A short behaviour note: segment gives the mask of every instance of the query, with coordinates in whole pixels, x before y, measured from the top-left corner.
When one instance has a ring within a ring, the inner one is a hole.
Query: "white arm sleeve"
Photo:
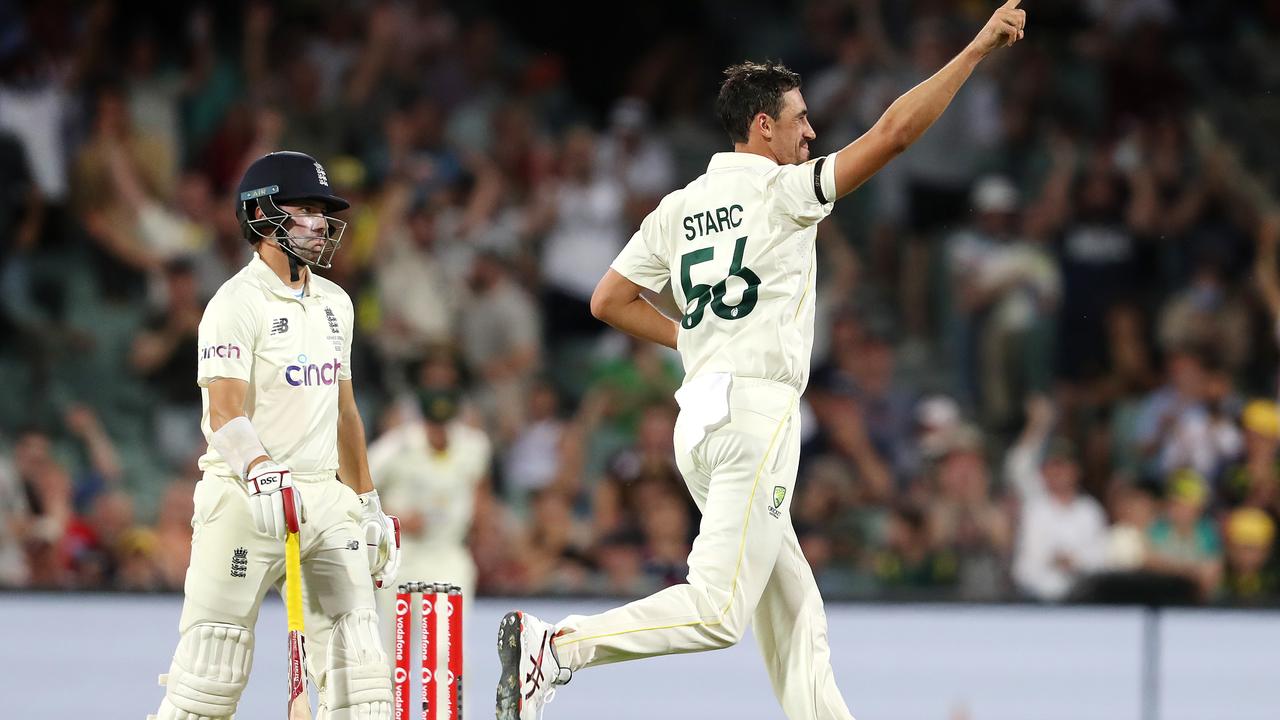
[[[248,466],[254,459],[268,454],[264,448],[250,420],[244,416],[238,416],[229,421],[211,435],[210,446],[218,453],[231,469],[243,480],[247,473]]]

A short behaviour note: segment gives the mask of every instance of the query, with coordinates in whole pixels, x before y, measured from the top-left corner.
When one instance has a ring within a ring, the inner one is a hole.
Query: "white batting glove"
[[[371,574],[376,588],[382,588],[392,584],[398,571],[401,559],[400,546],[401,542],[399,521],[397,517],[387,515],[383,512],[377,490],[358,495],[361,505],[361,523],[365,536]]]
[[[290,469],[271,461],[263,461],[252,468],[245,480],[255,526],[260,532],[283,541],[288,532],[297,532],[303,519],[301,496],[293,487]]]

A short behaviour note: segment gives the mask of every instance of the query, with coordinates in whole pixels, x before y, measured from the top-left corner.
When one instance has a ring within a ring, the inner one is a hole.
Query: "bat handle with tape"
[[[301,581],[300,538],[297,530],[292,530],[286,535],[285,550],[286,578],[285,583],[285,600],[288,629],[288,659],[289,691],[288,720],[312,720],[307,685],[305,646],[305,633]]]

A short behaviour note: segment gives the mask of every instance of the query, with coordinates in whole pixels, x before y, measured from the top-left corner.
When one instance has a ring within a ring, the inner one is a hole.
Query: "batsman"
[[[330,267],[346,224],[330,215],[350,205],[332,192],[323,165],[301,152],[274,152],[252,162],[239,185],[236,210],[245,239],[255,247],[251,261],[220,288],[208,305],[199,326],[198,384],[203,398],[202,428],[209,447],[199,462],[203,475],[195,490],[192,550],[179,629],[180,639],[165,681],[166,694],[155,717],[161,720],[223,719],[233,717],[253,663],[256,618],[267,589],[281,584],[285,571],[286,537],[296,532],[300,548],[308,672],[319,688],[319,719],[388,720],[392,712],[389,664],[378,633],[373,589],[391,586],[400,559],[396,519],[383,513],[368,470],[365,437],[351,381],[352,303],[342,288],[312,272]],[[286,651],[284,637],[268,639],[268,649]]]

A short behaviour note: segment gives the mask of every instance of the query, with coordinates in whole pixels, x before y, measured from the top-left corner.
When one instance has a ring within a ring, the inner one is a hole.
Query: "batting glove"
[[[401,543],[399,522],[398,517],[387,515],[383,512],[377,490],[358,495],[361,505],[361,523],[365,536],[371,574],[375,587],[380,588],[392,585],[399,568],[401,558],[400,547]]]
[[[301,496],[293,486],[290,469],[270,461],[263,461],[252,468],[245,480],[255,526],[259,532],[283,541],[288,532],[298,532],[303,518]]]

